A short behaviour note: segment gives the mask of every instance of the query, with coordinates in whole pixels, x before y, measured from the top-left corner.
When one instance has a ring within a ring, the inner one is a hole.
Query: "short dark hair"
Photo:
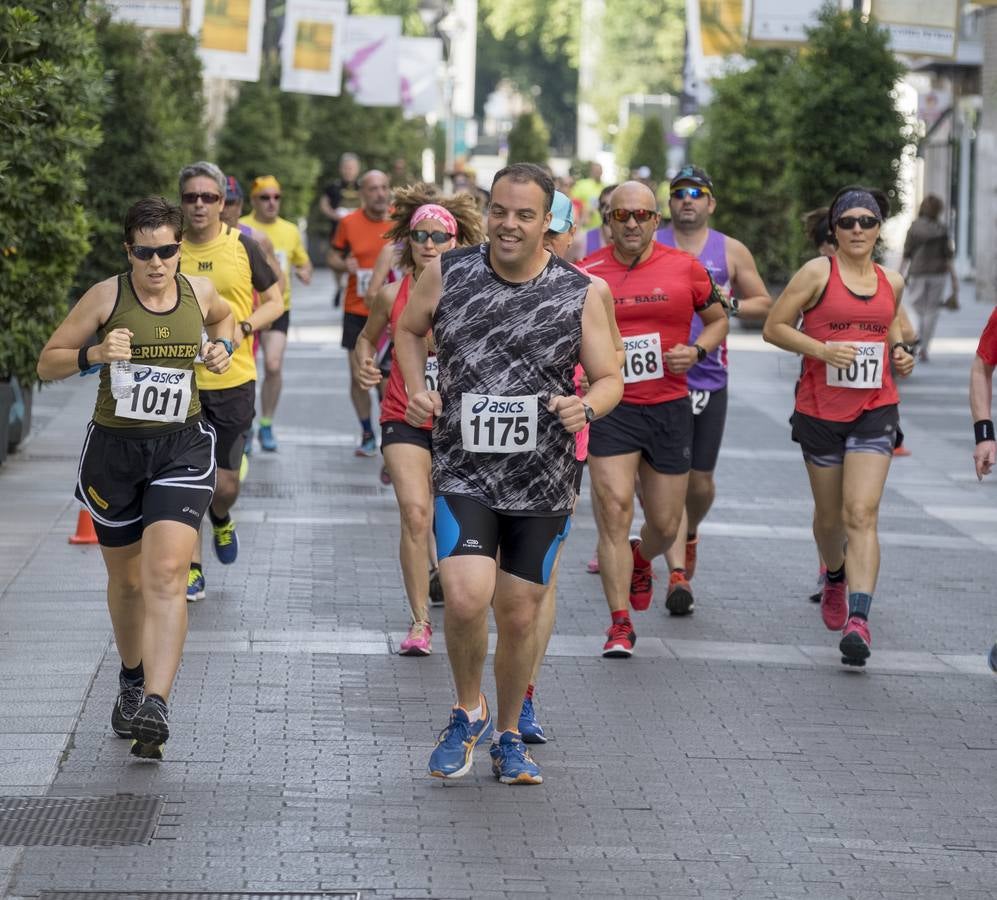
[[[183,214],[181,208],[161,196],[145,198],[134,203],[127,211],[124,222],[124,243],[131,244],[137,230],[154,230],[163,226],[172,228],[175,240],[180,242],[183,231]]]
[[[943,201],[937,195],[929,194],[924,197],[919,207],[918,216],[934,220],[938,219],[943,209]]]
[[[494,192],[495,186],[501,179],[507,178],[517,183],[535,183],[544,191],[545,197],[544,213],[549,212],[552,206],[555,189],[555,183],[550,174],[541,166],[531,163],[517,163],[506,166],[497,172],[493,179],[491,190]]]

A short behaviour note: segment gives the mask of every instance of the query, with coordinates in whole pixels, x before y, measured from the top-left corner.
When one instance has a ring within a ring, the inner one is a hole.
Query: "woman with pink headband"
[[[404,422],[408,396],[392,350],[392,365],[381,406],[382,452],[399,507],[401,523],[400,560],[411,616],[411,626],[399,649],[400,655],[425,656],[431,653],[432,628],[429,616],[430,581],[435,580],[434,593],[439,590],[434,549],[432,545],[432,486],[431,479],[432,421],[417,429]],[[418,184],[395,191],[392,227],[385,237],[401,246],[399,266],[409,272],[402,280],[383,286],[374,297],[367,321],[354,348],[354,361],[362,388],[377,386],[383,376],[375,360],[375,349],[386,328],[391,335],[408,301],[410,289],[430,261],[451,248],[483,242],[484,238],[480,215],[472,197],[465,195],[440,199],[431,185]],[[435,379],[437,370],[434,354],[427,359],[426,380]]]

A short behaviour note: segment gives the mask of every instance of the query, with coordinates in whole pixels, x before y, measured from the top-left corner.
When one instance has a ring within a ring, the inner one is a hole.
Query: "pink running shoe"
[[[600,565],[597,552],[594,552],[592,557],[587,564],[586,571],[590,574],[600,574]]]
[[[864,666],[871,653],[871,635],[867,620],[857,616],[850,616],[844,626],[843,637],[839,645],[843,664],[860,667]]]
[[[821,595],[821,613],[824,624],[829,630],[838,631],[844,627],[848,618],[847,583],[843,581],[834,583],[825,580]]]
[[[400,644],[399,655],[410,656],[428,656],[432,653],[431,644],[432,629],[430,621],[413,621],[406,637]]]

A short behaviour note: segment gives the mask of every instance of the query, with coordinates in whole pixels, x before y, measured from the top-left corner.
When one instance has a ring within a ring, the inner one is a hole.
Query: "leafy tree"
[[[25,386],[36,382],[36,358],[46,339],[64,315],[74,274],[87,249],[87,223],[81,202],[86,193],[84,175],[87,157],[100,140],[99,118],[104,90],[94,31],[85,0],[64,0],[58,4],[40,0],[24,0],[0,8],[0,191],[0,341],[0,377],[16,376]]]
[[[614,147],[617,164],[621,171],[620,180],[629,177],[629,170],[633,164],[640,165],[632,162],[635,158],[636,150],[643,128],[643,120],[641,116],[631,115],[623,129],[617,134]]]
[[[76,278],[80,290],[124,267],[121,225],[125,209],[142,197],[158,194],[176,199],[178,174],[183,165],[204,156],[202,120],[204,107],[200,66],[194,38],[181,34],[151,34],[129,23],[112,22],[105,13],[97,22],[97,36],[108,93],[101,121],[103,139],[87,166],[88,213],[91,223],[91,250]]]
[[[704,122],[691,148],[690,160],[708,171],[716,186],[717,206],[713,221],[714,227],[739,239],[752,251],[762,277],[773,283],[786,283],[793,262],[790,256],[791,232],[799,231],[799,226],[787,211],[792,202],[785,179],[787,148],[793,146],[792,139],[786,130],[784,110],[794,101],[787,94],[794,55],[784,50],[753,49],[747,52],[751,66],[744,71],[734,72],[713,82],[713,100],[703,113]]]
[[[254,177],[269,174],[275,176],[281,184],[281,214],[290,219],[306,214],[315,194],[315,186],[320,167],[319,159],[310,150],[309,143],[312,136],[313,110],[306,95],[281,92],[279,85],[279,63],[271,58],[261,66],[260,81],[241,83],[237,99],[229,109],[217,141],[216,160],[224,172],[237,178],[247,193]]]
[[[508,134],[508,163],[527,162],[545,164],[549,156],[549,134],[543,121],[536,111],[523,112]]]
[[[914,140],[912,124],[896,109],[896,86],[905,71],[889,47],[889,33],[873,20],[864,21],[858,12],[839,13],[829,2],[821,11],[818,26],[808,31],[808,47],[790,73],[793,102],[784,110],[793,153],[786,155],[786,182],[796,213],[827,204],[838,189],[849,183],[860,183],[881,188],[895,201],[899,198],[901,157]]]
[[[656,183],[665,180],[667,167],[667,155],[662,121],[653,116],[649,116],[643,120],[629,163],[631,168],[647,166],[651,169],[651,177]]]

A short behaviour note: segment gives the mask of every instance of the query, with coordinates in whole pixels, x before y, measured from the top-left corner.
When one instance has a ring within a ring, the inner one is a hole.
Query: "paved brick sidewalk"
[[[808,595],[816,572],[805,474],[787,430],[795,362],[761,347],[756,335],[737,335],[727,444],[719,469],[719,499],[702,537],[695,617],[670,621],[659,600],[637,619],[638,652],[630,662],[600,659],[607,614],[598,579],[583,570],[596,539],[586,490],[562,563],[559,623],[536,699],[552,743],[535,750],[546,779],[544,787],[509,789],[495,783],[483,753],[467,778],[447,785],[425,775],[427,756],[452,700],[439,611],[434,656],[420,661],[392,654],[408,618],[396,556],[397,514],[391,490],[378,484],[379,461],[353,457],[356,438],[326,274],[310,291],[298,286],[275,455],[256,453],[236,513],[242,550],[237,565],[223,569],[207,554],[208,599],[190,609],[190,638],[174,696],[174,736],[162,765],[136,762],[107,728],[117,666],[104,604],[99,551],[66,545],[77,515],[71,495],[81,434],[92,404],[93,379],[74,379],[41,392],[38,428],[29,445],[0,470],[0,799],[162,796],[149,843],[99,847],[78,828],[69,838],[91,846],[0,846],[0,886],[10,898],[37,897],[46,891],[301,892],[352,890],[376,898],[557,897],[959,898],[995,896],[997,876],[997,686],[982,657],[995,635],[992,579],[997,545],[996,481],[978,486],[971,472],[971,431],[965,395],[970,341],[987,312],[971,304],[941,322],[940,337],[949,341],[904,389],[903,424],[914,456],[896,461],[882,509],[883,567],[873,618],[874,657],[865,672],[844,671]]]

